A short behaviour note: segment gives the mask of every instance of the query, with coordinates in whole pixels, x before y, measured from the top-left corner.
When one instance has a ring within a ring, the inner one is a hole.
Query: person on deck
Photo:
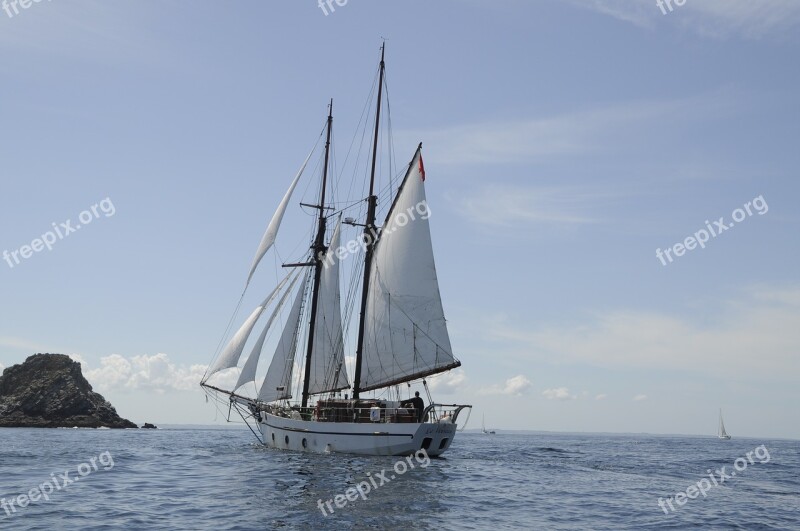
[[[416,410],[417,422],[422,422],[423,414],[425,407],[423,399],[420,397],[420,393],[417,391],[414,398],[410,399],[411,403]]]

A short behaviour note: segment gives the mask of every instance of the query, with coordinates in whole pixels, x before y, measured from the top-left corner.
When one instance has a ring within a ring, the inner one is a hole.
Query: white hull
[[[433,423],[365,423],[323,422],[299,420],[276,416],[263,412],[259,427],[266,445],[273,448],[316,453],[345,453],[365,455],[387,455],[396,456],[412,454],[424,448],[429,456],[438,456],[449,448],[455,435],[457,425],[449,422]]]

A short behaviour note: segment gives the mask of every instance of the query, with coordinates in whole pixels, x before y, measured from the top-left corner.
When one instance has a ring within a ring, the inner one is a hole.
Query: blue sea
[[[556,529],[620,530],[629,529],[800,529],[800,442],[796,441],[635,435],[460,433],[444,457],[430,460],[422,455],[409,459],[303,454],[265,449],[248,430],[176,429],[151,430],[0,429],[0,530],[101,530],[118,529],[179,530],[366,529]],[[666,502],[671,497],[673,511]]]

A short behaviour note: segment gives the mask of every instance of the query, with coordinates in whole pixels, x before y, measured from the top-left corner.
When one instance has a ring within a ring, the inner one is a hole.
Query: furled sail
[[[212,375],[224,369],[235,367],[238,363],[245,344],[262,312],[273,300],[288,280],[291,274],[289,274],[278,284],[270,294],[251,314],[242,326],[236,333],[227,345],[221,355],[217,358],[208,371],[206,380]]]
[[[297,344],[298,335],[300,327],[301,311],[305,290],[305,281],[298,291],[288,318],[285,325],[274,355],[258,395],[259,399],[266,402],[291,398],[291,381]]]
[[[272,218],[266,231],[262,238],[253,261],[248,277],[246,287],[250,282],[255,271],[259,263],[268,250],[274,243],[286,209],[296,186],[313,152],[313,149],[306,158],[297,174],[283,198]]]
[[[430,214],[426,200],[421,152],[418,148],[390,210],[375,248],[370,276],[365,318],[365,329],[360,390],[365,391],[413,380],[460,366],[460,362],[453,356],[442,305],[435,265],[428,218]]]
[[[328,250],[324,259],[318,294],[318,307],[315,324],[309,388],[310,395],[341,390],[349,387],[344,362],[344,349],[340,294],[339,260],[335,255],[340,245],[340,237],[341,219],[334,230]]]
[[[256,379],[256,372],[260,356],[262,352],[264,343],[273,323],[293,289],[299,277],[296,276],[285,291],[278,302],[243,367],[238,380],[233,389],[235,391],[243,385]]]

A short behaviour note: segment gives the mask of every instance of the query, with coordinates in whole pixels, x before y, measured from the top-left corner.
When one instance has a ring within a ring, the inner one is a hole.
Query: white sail
[[[273,216],[265,233],[262,238],[253,261],[248,277],[246,287],[250,282],[255,271],[259,263],[268,250],[274,243],[286,209],[295,188],[313,152],[313,149],[305,160],[282,200]]]
[[[727,433],[725,429],[721,412],[721,408],[720,410],[719,415],[719,422],[718,437],[726,439],[731,437],[727,434]]]
[[[318,289],[318,300],[309,385],[309,394],[316,394],[339,390],[349,387],[344,362],[344,350],[340,294],[340,278],[339,259],[334,256],[340,244],[341,219],[334,230],[325,259]]]
[[[301,312],[304,295],[304,282],[298,291],[275,352],[262,385],[259,392],[258,399],[267,402],[284,399],[291,398],[291,380],[300,324]]]
[[[287,275],[274,289],[270,294],[251,314],[245,322],[232,338],[222,353],[215,361],[207,373],[206,381],[212,375],[224,369],[235,367],[238,363],[245,344],[250,335],[255,324],[265,308],[269,305],[288,280],[290,275]]]
[[[256,372],[259,360],[266,338],[273,323],[283,306],[290,293],[291,293],[299,277],[295,277],[283,294],[274,309],[242,369],[237,382],[233,389],[235,391],[243,385],[256,379]]]
[[[421,153],[417,150],[385,223],[375,249],[370,276],[366,314],[360,390],[365,391],[412,380],[460,366],[460,362],[453,357],[440,296],[428,218],[430,214],[426,201]]]

